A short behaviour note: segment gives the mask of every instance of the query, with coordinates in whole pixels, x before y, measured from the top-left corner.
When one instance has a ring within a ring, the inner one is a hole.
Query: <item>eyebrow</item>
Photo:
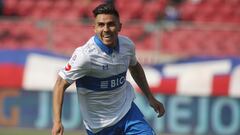
[[[115,24],[115,22],[114,21],[104,22],[103,22],[99,21],[101,22],[96,22],[96,24]]]

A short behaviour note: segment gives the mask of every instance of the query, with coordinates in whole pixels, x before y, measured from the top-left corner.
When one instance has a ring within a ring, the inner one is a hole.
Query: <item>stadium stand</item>
[[[178,27],[164,33],[162,37],[161,36],[162,49],[169,53],[178,53],[182,55],[189,55],[194,56],[198,55],[213,56],[235,56],[239,55],[240,49],[239,51],[240,47],[239,45],[240,41],[239,34],[240,36],[240,31],[235,29],[235,27],[226,29],[218,28],[220,27],[214,28],[213,27],[209,28],[203,27],[203,25],[194,25],[194,27],[185,26],[183,27]]]
[[[239,24],[240,22],[240,17],[239,15],[240,11],[239,7],[240,5],[240,1],[238,0],[187,0],[182,3],[178,6],[181,16],[182,20],[186,21],[205,22],[224,23],[235,23]]]
[[[74,49],[83,44],[92,36],[94,31],[89,27],[93,27],[94,26],[84,24],[67,22],[55,22],[57,23],[53,24],[52,44],[52,50],[57,50],[57,52],[63,54],[67,55],[72,53],[74,50]],[[76,34],[77,33],[79,34]]]
[[[121,33],[130,37],[136,44],[137,50],[152,51],[173,55],[198,56],[198,55],[215,56],[239,56],[240,52],[240,31],[239,27],[240,23],[240,1],[238,0],[149,0],[133,0],[130,2],[126,0],[115,0],[115,6],[119,9],[124,26]],[[92,8],[104,1],[102,0],[15,0],[2,0],[2,19],[0,19],[0,48],[30,48],[47,49],[59,53],[68,55],[72,53],[73,49],[85,42],[94,32],[88,27],[91,27]],[[175,19],[168,15],[167,10],[173,11],[173,7],[175,12],[179,13]],[[171,23],[168,22],[170,19]]]
[[[29,21],[23,21],[25,20],[17,21],[11,21],[5,20],[0,22],[0,42],[1,46],[0,48],[6,48],[4,49],[10,48],[14,49],[33,48],[43,49],[47,48],[47,43],[48,35],[46,29],[39,26]]]
[[[137,20],[141,20],[146,23],[153,23],[159,20],[163,15],[165,7],[167,3],[167,0],[152,0],[148,1],[144,0],[134,0],[130,2],[127,0],[116,0],[115,6],[119,9],[119,11],[122,16],[123,21],[127,22],[127,21],[136,19]],[[127,3],[129,4],[126,4]]]
[[[181,20],[189,23],[186,25],[177,25],[177,28],[167,30],[167,31],[162,33],[161,42],[161,50],[167,53],[188,55],[193,56],[199,55],[212,56],[236,56],[240,54],[239,45],[240,47],[240,28],[239,30],[240,20],[239,11],[240,1],[236,0],[186,0],[181,3],[177,5],[180,15]]]

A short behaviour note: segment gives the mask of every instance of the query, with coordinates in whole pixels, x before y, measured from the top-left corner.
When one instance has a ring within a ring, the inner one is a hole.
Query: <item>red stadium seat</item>
[[[183,20],[189,21],[204,22],[208,22],[227,23],[240,23],[240,21],[236,21],[235,17],[238,18],[240,18],[238,14],[240,3],[239,1],[235,0],[230,0],[226,1],[220,0],[211,0],[207,1],[201,1],[198,3],[194,3],[190,1],[184,1],[181,5],[180,3],[179,9],[182,21]]]
[[[226,29],[219,29],[214,28],[210,29],[196,28],[191,28],[185,27],[187,28],[182,27],[181,29],[177,28],[170,31],[167,31],[162,34],[161,39],[161,51],[164,52],[175,54],[180,54],[192,56],[200,55],[217,56],[233,56],[238,54],[236,53],[240,53],[239,49],[240,40],[239,36],[240,34],[240,30],[230,29],[232,28]]]
[[[162,5],[164,4],[157,2],[159,1],[151,1],[146,3],[145,2],[144,8],[144,12],[142,12],[143,16],[142,14],[142,19],[146,22],[155,22],[163,15],[164,11],[165,5]]]
[[[17,14],[15,9],[16,9],[18,4],[18,0],[6,0],[4,1],[3,14],[9,16],[16,15]]]
[[[35,2],[32,0],[22,0],[18,2],[18,6],[16,6],[16,9],[15,9],[18,15],[23,16],[29,16],[29,13],[32,12],[32,11],[35,6]]]

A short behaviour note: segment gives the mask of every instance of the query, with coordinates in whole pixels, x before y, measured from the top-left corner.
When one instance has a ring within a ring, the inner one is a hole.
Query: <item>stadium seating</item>
[[[119,11],[121,15],[121,17],[125,22],[133,20],[140,20],[147,23],[153,23],[159,20],[164,13],[164,9],[166,5],[167,1],[168,0],[153,0],[149,1],[141,0],[133,0],[130,2],[127,0],[115,0],[116,3],[115,4]]]
[[[19,49],[26,48],[35,48],[42,49],[47,48],[47,43],[48,35],[46,30],[45,30],[33,23],[28,21],[1,21],[0,26],[0,40],[1,48],[15,48]]]
[[[63,15],[67,19],[73,20],[77,20],[80,18],[85,18],[85,17],[89,18],[91,15],[91,11],[88,10],[90,10],[98,4],[102,2],[102,0],[85,0],[81,1],[77,0],[6,0],[2,3],[4,3],[3,14],[6,16],[13,16],[26,17],[36,19],[48,19],[53,20],[57,19],[62,19]]]
[[[162,34],[161,41],[162,44],[161,47],[162,50],[168,53],[176,54],[177,53],[181,55],[190,55],[195,56],[199,55],[212,56],[235,56],[239,55],[240,51],[240,45],[239,47],[240,40],[239,36],[240,34],[240,30],[236,30],[233,26],[233,28],[224,29],[218,28],[209,28],[209,29],[198,27],[194,26],[196,27],[185,27],[177,28],[167,31]]]
[[[133,0],[130,2],[127,0],[115,0],[115,7],[119,10],[123,24],[123,28],[120,34],[129,36],[134,42],[138,50],[158,50],[162,53],[178,55],[185,55],[194,56],[198,55],[219,56],[231,56],[240,54],[240,29],[239,31],[240,19],[239,14],[240,0],[182,0],[182,2],[175,5],[180,15],[180,21],[187,22],[187,24],[175,23],[173,28],[166,26],[157,27],[158,22],[164,19],[166,14],[165,10],[171,0]],[[6,21],[3,19],[0,20],[0,48],[31,48],[46,49],[68,55],[72,53],[73,49],[82,44],[94,33],[91,28],[91,23],[85,24],[85,21],[92,18],[92,9],[97,5],[104,1],[100,0],[13,0],[4,0],[3,13],[4,17],[10,18],[14,16],[17,20],[13,19]],[[147,26],[154,26],[154,28],[149,27]]]
[[[18,16],[25,17],[23,16],[31,17],[39,19],[60,19],[64,16],[67,19],[73,20],[77,20],[81,18],[90,18],[92,15],[91,10],[98,4],[103,2],[103,0],[85,0],[81,1],[75,0],[4,0],[4,7],[3,11],[4,15],[9,16]],[[185,21],[208,22],[240,23],[239,10],[240,5],[240,1],[236,0],[197,0],[199,1],[191,0],[185,0],[176,6],[180,13],[180,18]],[[166,6],[170,3],[171,0],[153,0],[149,1],[141,0],[133,0],[130,2],[127,0],[115,0],[115,5],[119,10],[123,21],[140,20],[144,22],[148,22],[153,23],[158,21],[164,18]]]
[[[181,16],[181,19],[185,21],[205,22],[225,23],[229,23],[240,24],[240,19],[239,15],[240,9],[240,1],[238,0],[199,0],[199,2],[196,2],[192,0],[187,0],[180,4],[178,8]]]
[[[91,25],[87,25],[76,23],[61,23],[61,22],[53,25],[52,44],[52,51],[55,51],[59,53],[67,55],[71,54],[74,50],[76,48],[82,45],[95,33],[92,32],[94,32],[91,27],[92,27]]]

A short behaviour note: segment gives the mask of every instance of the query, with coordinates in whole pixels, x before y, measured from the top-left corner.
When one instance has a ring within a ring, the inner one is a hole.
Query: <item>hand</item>
[[[153,97],[154,98],[149,99],[149,103],[150,105],[155,111],[156,112],[158,113],[158,117],[160,117],[164,115],[165,111],[163,104],[157,100]]]
[[[63,135],[64,129],[64,128],[62,124],[63,123],[54,123],[52,130],[52,135]]]

